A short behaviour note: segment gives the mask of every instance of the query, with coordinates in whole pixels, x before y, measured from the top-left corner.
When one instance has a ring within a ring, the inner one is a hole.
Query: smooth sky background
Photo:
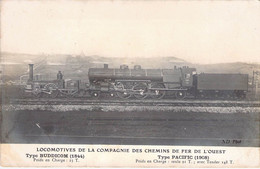
[[[240,62],[260,63],[260,1],[186,1],[182,2],[176,1],[94,1],[85,1],[81,0],[67,1],[27,1],[3,0],[1,3],[1,51],[8,52],[39,54],[70,54],[74,55],[83,53],[86,55],[97,55],[111,57],[153,57],[174,56],[195,63],[203,63]]]

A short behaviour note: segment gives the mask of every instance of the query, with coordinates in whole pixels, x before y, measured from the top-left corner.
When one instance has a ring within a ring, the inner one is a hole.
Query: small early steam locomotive
[[[248,90],[248,74],[213,74],[205,73],[197,74],[195,68],[191,68],[187,66],[177,68],[176,66],[172,69],[144,69],[139,65],[135,65],[133,69],[131,69],[126,65],[121,65],[120,68],[110,68],[105,63],[103,68],[90,68],[88,73],[89,83],[82,85],[80,80],[66,82],[63,78],[63,75],[59,72],[56,80],[48,81],[37,81],[33,79],[33,65],[29,64],[29,78],[28,83],[24,91],[30,93],[36,97],[49,97],[54,98],[58,96],[60,97],[64,96],[69,97],[83,97],[87,96],[92,97],[98,97],[105,94],[113,97],[117,96],[122,99],[127,99],[131,98],[142,99],[148,98],[159,99],[163,98],[164,96],[173,97],[177,99],[192,98],[222,98],[226,99],[233,98],[245,98]]]

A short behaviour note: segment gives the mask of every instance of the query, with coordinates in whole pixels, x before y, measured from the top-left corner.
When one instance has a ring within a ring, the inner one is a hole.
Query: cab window
[[[190,78],[191,75],[189,74],[185,74],[185,78]]]

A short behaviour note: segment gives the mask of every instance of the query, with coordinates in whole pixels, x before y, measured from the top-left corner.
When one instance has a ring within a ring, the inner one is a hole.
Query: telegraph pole
[[[255,99],[259,98],[258,97],[258,83],[260,72],[260,71],[253,71],[253,76],[252,83],[255,93]]]

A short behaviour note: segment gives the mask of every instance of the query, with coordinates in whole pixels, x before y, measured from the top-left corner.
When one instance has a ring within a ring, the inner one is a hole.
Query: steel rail
[[[256,101],[238,101],[206,100],[153,100],[90,100],[70,99],[14,99],[9,101],[11,102],[8,104],[34,105],[88,105],[121,106],[181,106],[185,107],[189,106],[200,107],[260,107],[260,102]]]

